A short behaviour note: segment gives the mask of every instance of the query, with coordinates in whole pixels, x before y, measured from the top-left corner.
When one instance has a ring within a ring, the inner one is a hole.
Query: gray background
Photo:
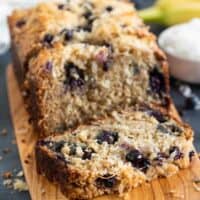
[[[7,94],[6,81],[6,76],[5,74],[6,70],[6,66],[11,62],[10,53],[8,52],[0,57],[0,131],[5,128],[7,129],[8,133],[6,136],[0,136],[0,156],[4,157],[0,162],[0,175],[6,171],[14,171],[12,170],[18,171],[21,169],[21,165],[19,159],[17,148],[16,144],[12,144],[12,141],[14,138],[13,128],[11,119],[10,114]],[[183,113],[184,120],[191,124],[195,131],[195,144],[199,152],[200,150],[200,111],[186,110]],[[0,200],[30,200],[29,192],[17,192],[10,189],[6,189],[2,184],[3,179],[1,175],[0,177]],[[184,103],[184,98],[179,94],[177,90],[174,86],[177,80],[172,80],[172,90],[171,92],[174,100],[177,107],[181,107]],[[140,2],[137,7],[146,6],[154,0],[136,0]],[[191,85],[193,92],[199,96],[200,96],[200,85]],[[163,28],[156,26],[152,26],[152,31],[158,33]],[[2,150],[9,147],[11,150],[11,152],[7,154],[3,154]]]

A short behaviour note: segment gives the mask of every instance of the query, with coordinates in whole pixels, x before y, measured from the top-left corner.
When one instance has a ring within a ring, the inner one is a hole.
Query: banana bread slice
[[[162,176],[167,177],[176,173],[179,169],[188,167],[195,153],[192,142],[193,138],[193,134],[191,128],[166,115],[154,110],[145,110],[141,111],[121,112],[122,113],[113,112],[111,117],[94,122],[89,125],[83,125],[71,132],[67,132],[63,135],[59,136],[51,136],[39,141],[36,146],[36,159],[38,172],[47,177],[52,182],[58,184],[64,194],[71,199],[88,199],[107,194],[118,194],[122,196],[145,181],[150,181],[155,178]]]
[[[27,103],[33,122],[42,135],[48,135],[54,132],[62,132],[66,129],[75,127],[77,124],[109,114],[112,110],[121,109],[143,102],[150,105],[154,105],[168,109],[170,104],[169,91],[168,69],[165,57],[156,44],[156,38],[149,32],[147,27],[142,22],[138,16],[132,4],[124,1],[110,0],[79,0],[75,1],[70,1],[65,4],[41,4],[31,9],[23,11],[16,11],[9,19],[12,39],[15,51],[17,55],[15,60],[19,60],[20,64],[15,67],[19,73],[24,78],[19,78],[27,92]]]
[[[123,55],[121,58],[118,53],[110,52],[110,46],[104,45],[98,45],[83,43],[75,43],[65,46],[58,44],[53,48],[41,50],[37,57],[31,59],[29,63],[29,70],[26,75],[25,87],[28,95],[27,104],[34,122],[40,133],[47,135],[56,132],[62,132],[66,129],[75,127],[77,125],[108,114],[113,110],[124,109],[135,104],[144,102],[150,105],[165,106],[167,107],[166,102],[169,98],[167,94],[166,82],[161,68],[156,65],[153,66],[139,65],[133,56],[126,60]],[[108,64],[99,63],[99,58],[103,57]],[[112,62],[108,59],[112,56]]]

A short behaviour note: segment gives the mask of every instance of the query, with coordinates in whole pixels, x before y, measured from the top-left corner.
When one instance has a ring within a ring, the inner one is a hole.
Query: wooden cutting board
[[[35,143],[37,139],[36,134],[31,127],[28,122],[29,117],[25,109],[22,97],[17,84],[13,70],[12,65],[9,65],[7,71],[7,81],[8,93],[13,124],[19,152],[26,179],[32,199],[33,200],[64,200],[68,199],[64,197],[56,186],[50,183],[43,177],[37,174],[36,169],[35,157],[33,152]],[[151,183],[146,183],[139,187],[133,190],[128,196],[126,200],[193,200],[200,200],[200,190],[193,185],[194,180],[200,180],[200,163],[199,159],[195,159],[192,164],[190,168],[185,170],[181,170],[178,174],[166,179],[164,178],[152,181]],[[113,196],[107,196],[95,199],[102,200],[120,200],[120,198]]]

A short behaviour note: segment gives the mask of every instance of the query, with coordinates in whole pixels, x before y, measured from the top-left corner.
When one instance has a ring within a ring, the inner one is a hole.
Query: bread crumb
[[[7,154],[11,152],[11,149],[9,148],[5,148],[1,151],[5,154]]]
[[[14,138],[11,142],[12,144],[16,144],[16,140]]]
[[[8,188],[12,188],[12,179],[6,179],[4,180],[3,181],[3,185],[7,187]]]
[[[4,180],[5,179],[10,179],[12,176],[12,172],[8,171],[6,172],[4,172],[2,176]]]
[[[27,191],[28,190],[28,186],[27,186],[26,182],[22,181],[24,180],[19,179],[15,179],[13,184],[14,190],[21,191]]]
[[[7,128],[6,130],[5,128],[1,130],[0,135],[2,136],[6,136],[8,132],[7,133]]]
[[[19,177],[23,177],[24,175],[23,171],[22,170],[18,172],[16,176]]]

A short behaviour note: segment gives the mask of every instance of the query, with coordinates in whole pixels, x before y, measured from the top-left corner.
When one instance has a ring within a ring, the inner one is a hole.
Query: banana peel
[[[139,14],[142,19],[147,23],[156,23],[168,26],[185,22],[190,20],[193,18],[200,18],[200,0],[158,0],[155,4],[155,5],[149,8],[139,11]]]

